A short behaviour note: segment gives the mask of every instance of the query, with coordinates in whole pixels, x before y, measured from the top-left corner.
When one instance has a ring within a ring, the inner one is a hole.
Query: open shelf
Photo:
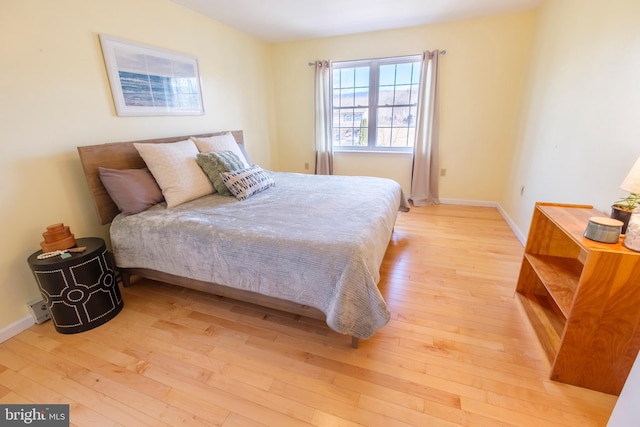
[[[538,203],[535,208],[515,293],[551,364],[550,379],[613,394],[619,394],[640,346],[640,255],[623,247],[621,243],[605,244],[586,239],[583,235],[590,217],[604,215],[590,206]]]
[[[576,259],[541,255],[525,254],[526,258],[553,300],[554,300],[564,317],[568,317],[579,281],[583,265]]]
[[[564,324],[557,315],[557,311],[554,309],[553,302],[547,297],[543,295],[527,294],[517,294],[522,307],[526,313],[529,320],[538,337],[539,341],[545,352],[551,364],[552,363],[560,347],[561,335]]]

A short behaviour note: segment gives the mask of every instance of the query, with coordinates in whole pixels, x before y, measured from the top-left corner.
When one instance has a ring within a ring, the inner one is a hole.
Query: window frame
[[[378,105],[379,101],[380,81],[380,65],[395,65],[409,63],[418,63],[417,98],[415,104],[416,115],[419,109],[420,99],[420,91],[422,67],[422,54],[368,59],[337,61],[332,63],[331,84],[331,112],[332,140],[334,136],[334,111],[349,107],[334,107],[334,85],[333,76],[334,70],[369,66],[368,105],[355,105],[349,108],[362,108],[368,110],[367,118],[367,145],[359,146],[353,145],[333,145],[333,151],[352,152],[363,152],[412,153],[415,145],[415,136],[417,132],[417,122],[414,128],[414,140],[411,145],[406,147],[376,146],[378,126],[378,108],[383,106]],[[409,104],[393,104],[394,107],[413,106]]]

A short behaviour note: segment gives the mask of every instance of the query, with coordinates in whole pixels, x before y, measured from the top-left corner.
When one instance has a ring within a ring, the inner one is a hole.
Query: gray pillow
[[[162,192],[154,178],[147,168],[119,170],[99,167],[99,175],[102,182],[110,197],[124,215],[129,215],[139,213],[164,200]]]
[[[244,163],[233,151],[224,151],[206,153],[199,153],[197,156],[197,162],[208,177],[216,191],[222,195],[227,196],[231,196],[232,195],[226,186],[220,174],[226,172],[231,172],[236,170],[246,168]]]

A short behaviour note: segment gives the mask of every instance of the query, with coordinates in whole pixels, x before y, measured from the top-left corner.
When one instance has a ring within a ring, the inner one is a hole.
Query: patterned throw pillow
[[[245,168],[244,163],[238,158],[236,154],[231,151],[218,151],[220,152],[203,153],[197,154],[197,162],[208,177],[216,191],[222,195],[227,196],[231,196],[231,194],[225,185],[221,176],[221,172],[229,172]]]
[[[251,167],[231,172],[225,172],[221,173],[224,183],[232,194],[239,200],[244,200],[255,194],[263,191],[275,185],[275,182],[270,175],[257,165]]]

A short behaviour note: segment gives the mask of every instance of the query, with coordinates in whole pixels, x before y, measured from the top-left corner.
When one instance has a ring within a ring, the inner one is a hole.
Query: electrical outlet
[[[520,194],[521,196],[523,195],[525,190],[525,186],[523,185],[522,185],[520,190]]]
[[[308,170],[309,168],[309,162],[305,162],[304,166],[305,170]]]
[[[440,175],[441,177],[445,177],[447,172],[446,168],[441,168],[440,171]]]
[[[35,322],[39,324],[51,319],[51,315],[46,305],[42,299],[37,299],[27,303]]]

